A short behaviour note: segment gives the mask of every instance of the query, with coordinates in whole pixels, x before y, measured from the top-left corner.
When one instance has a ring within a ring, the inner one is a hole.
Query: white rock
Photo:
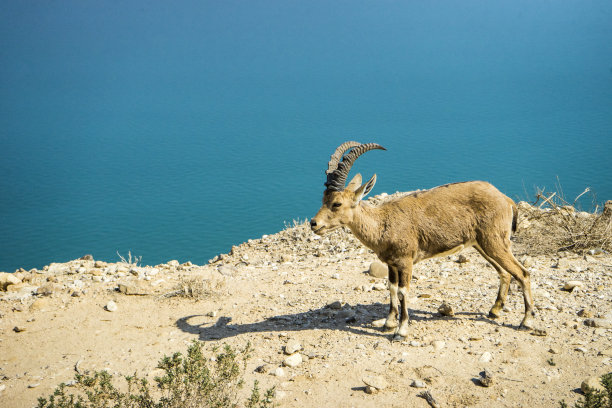
[[[386,388],[388,384],[384,377],[380,375],[372,375],[368,376],[363,376],[362,380],[365,384],[378,390],[382,390]]]
[[[274,373],[273,374],[278,377],[284,377],[285,375],[285,370],[281,367],[277,367],[274,371]]]
[[[288,367],[296,367],[302,363],[302,357],[300,353],[296,353],[286,358],[283,362],[284,365]]]
[[[577,287],[581,287],[585,284],[583,282],[575,280],[573,280],[565,283],[563,289],[571,291]]]
[[[285,350],[284,350],[286,354],[291,355],[302,349],[302,346],[299,341],[298,341],[294,339],[289,339],[285,346]]]
[[[383,318],[372,322],[371,325],[373,327],[378,328],[383,327],[386,321],[387,320]]]
[[[435,351],[439,351],[443,349],[445,346],[445,342],[441,340],[435,340],[437,341],[433,341],[432,344]]]
[[[118,310],[118,306],[117,305],[114,301],[111,300],[106,304],[105,309],[110,312],[114,312]]]
[[[13,273],[1,272],[0,273],[0,290],[5,290],[8,285],[21,283],[21,279],[17,278]]]
[[[375,261],[371,263],[371,264],[368,271],[369,275],[376,278],[386,278],[388,275],[388,269],[387,265],[379,261]]]
[[[489,352],[484,352],[479,359],[479,362],[486,363],[490,362],[492,359],[492,354]]]
[[[411,387],[418,388],[426,388],[426,384],[423,381],[419,380],[415,380],[411,383]]]

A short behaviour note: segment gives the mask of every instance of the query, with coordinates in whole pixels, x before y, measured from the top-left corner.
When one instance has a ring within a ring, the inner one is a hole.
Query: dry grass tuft
[[[577,211],[575,205],[581,197],[590,192],[589,187],[571,203],[564,199],[561,189],[548,195],[542,191],[538,191],[534,205],[523,202],[519,203],[519,223],[516,238],[517,243],[523,245],[528,253],[535,254],[548,254],[563,251],[569,251],[582,254],[588,251],[594,254],[604,251],[612,252],[612,201],[608,201],[601,212],[596,204],[592,212]]]

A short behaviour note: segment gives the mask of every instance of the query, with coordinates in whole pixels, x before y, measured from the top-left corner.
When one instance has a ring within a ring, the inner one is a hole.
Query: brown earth
[[[276,387],[279,407],[429,407],[428,402],[416,395],[428,389],[442,407],[555,407],[562,398],[571,404],[581,396],[579,388],[583,380],[612,371],[612,331],[605,317],[612,309],[612,256],[600,250],[581,257],[570,253],[530,256],[518,246],[513,250],[531,271],[538,325],[547,335],[517,330],[523,314],[522,293],[513,282],[503,318],[491,320],[486,316],[495,299],[499,282],[496,272],[473,250],[464,251],[464,260],[454,256],[427,260],[416,266],[410,292],[411,333],[405,342],[391,342],[391,335],[374,326],[389,311],[386,279],[374,278],[366,272],[376,256],[343,230],[322,238],[314,236],[305,225],[295,225],[279,233],[246,242],[204,266],[171,262],[151,268],[125,263],[108,263],[84,259],[12,275],[20,280],[0,292],[0,407],[34,407],[38,397],[49,395],[59,383],[72,380],[76,371],[107,370],[114,375],[159,375],[156,365],[162,356],[185,350],[193,339],[205,341],[207,349],[226,343],[241,349],[249,341],[255,349],[244,375],[247,385],[259,380],[261,388]],[[291,339],[300,343],[302,362],[295,367],[283,367],[284,348]],[[372,377],[387,386],[373,394],[367,394],[365,381]],[[477,380],[485,369],[493,376],[493,385],[484,388]],[[444,301],[454,309],[454,317],[442,316],[437,310]],[[583,283],[571,291],[561,290],[568,280]],[[117,311],[106,310],[111,300],[117,305]],[[411,386],[415,380],[426,388]]]

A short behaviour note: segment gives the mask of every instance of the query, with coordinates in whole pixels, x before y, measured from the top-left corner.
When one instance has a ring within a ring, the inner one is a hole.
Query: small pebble
[[[118,310],[118,306],[117,305],[114,301],[111,300],[106,304],[105,309],[106,310],[110,312],[114,312]]]

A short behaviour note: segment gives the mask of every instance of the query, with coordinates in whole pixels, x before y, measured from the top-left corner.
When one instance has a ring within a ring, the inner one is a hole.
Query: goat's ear
[[[376,182],[376,174],[374,174],[372,178],[366,183],[360,186],[355,192],[354,203],[356,204],[371,191],[374,186]]]
[[[351,191],[355,192],[361,184],[362,182],[362,176],[358,172],[348,184],[345,189]]]

